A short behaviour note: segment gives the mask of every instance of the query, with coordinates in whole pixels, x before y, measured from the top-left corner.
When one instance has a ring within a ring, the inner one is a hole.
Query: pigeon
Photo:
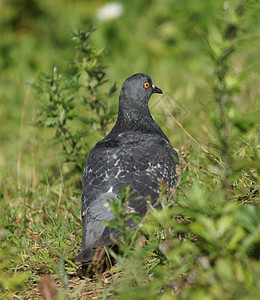
[[[149,99],[153,93],[163,94],[162,90],[154,85],[148,75],[141,73],[137,73],[126,79],[122,86],[119,99],[118,117],[114,126],[108,135],[96,144],[90,152],[86,160],[83,174],[82,187],[82,249],[75,260],[85,266],[105,256],[105,251],[101,251],[105,246],[110,247],[115,246],[115,239],[121,234],[114,228],[103,223],[115,220],[113,212],[109,206],[111,199],[115,199],[120,202],[121,189],[130,188],[128,207],[131,212],[141,216],[146,214],[149,204],[153,206],[158,202],[160,184],[165,184],[169,188],[175,188],[177,182],[176,167],[178,160],[178,155],[165,134],[152,118],[148,105]],[[130,224],[134,227],[135,223]]]

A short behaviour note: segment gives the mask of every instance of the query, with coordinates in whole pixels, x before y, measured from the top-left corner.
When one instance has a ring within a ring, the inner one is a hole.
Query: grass
[[[259,4],[255,1],[217,1],[210,3],[203,1],[171,2],[164,0],[147,2],[141,1],[123,2],[125,12],[123,16],[110,22],[100,22],[90,13],[83,17],[83,12],[88,10],[84,1],[50,4],[33,1],[27,13],[28,22],[19,18],[24,8],[16,4],[4,4],[6,13],[1,22],[5,37],[1,46],[1,72],[0,111],[1,115],[0,190],[1,213],[0,222],[0,299],[39,299],[49,294],[58,299],[114,298],[123,299],[220,299],[259,299],[259,228],[259,107]],[[151,99],[150,108],[155,119],[179,151],[180,162],[178,166],[179,180],[177,193],[169,204],[165,204],[165,196],[161,195],[162,211],[148,211],[144,225],[137,229],[150,238],[142,248],[129,237],[128,257],[117,257],[118,264],[109,271],[91,279],[79,277],[75,258],[81,246],[81,224],[80,209],[82,165],[90,148],[109,131],[113,123],[119,91],[112,88],[115,80],[119,88],[125,77],[140,71],[149,73],[154,81],[165,93],[159,100]],[[82,63],[87,59],[71,39],[69,28],[93,22],[97,29],[84,47],[92,46],[88,65]],[[86,80],[95,74],[98,65],[105,74],[108,81],[91,88]],[[54,72],[63,89],[57,94],[52,92]],[[97,4],[88,1],[89,11],[94,12]],[[51,95],[57,104],[48,107]],[[75,152],[69,150],[75,141],[78,148]],[[52,31],[46,29],[46,17],[50,22]],[[41,71],[48,74],[43,83]],[[141,19],[135,11],[143,11]],[[59,110],[62,98],[64,111]],[[105,48],[102,54],[98,47]],[[55,116],[55,105],[59,112]],[[40,88],[37,94],[35,86]],[[34,126],[38,122],[43,126]],[[60,18],[55,14],[60,11]]]

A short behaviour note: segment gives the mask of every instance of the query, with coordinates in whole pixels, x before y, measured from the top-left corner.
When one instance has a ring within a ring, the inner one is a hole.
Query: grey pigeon
[[[119,105],[117,122],[109,134],[95,145],[87,157],[83,173],[82,212],[83,231],[82,240],[82,249],[76,260],[84,265],[90,264],[104,256],[104,252],[99,251],[105,246],[112,247],[115,243],[115,238],[120,234],[117,230],[101,223],[105,221],[112,221],[115,217],[108,205],[112,198],[120,200],[121,189],[130,186],[131,193],[129,207],[130,211],[142,216],[146,214],[148,198],[150,204],[154,205],[158,199],[160,183],[164,183],[171,187],[175,187],[177,180],[175,169],[178,156],[165,134],[152,118],[148,105],[149,99],[153,93],[162,94],[162,90],[155,86],[149,76],[140,72],[126,79],[122,86],[119,99]]]

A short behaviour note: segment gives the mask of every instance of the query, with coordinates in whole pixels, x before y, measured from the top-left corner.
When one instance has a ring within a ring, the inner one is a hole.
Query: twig
[[[167,112],[170,116],[179,126],[189,137],[190,138],[205,152],[208,154],[212,155],[208,150],[204,148],[201,144],[192,137],[184,128],[171,113],[169,110],[160,98],[161,103],[163,107],[167,110]]]
[[[31,83],[28,88],[26,92],[26,94],[24,100],[21,116],[21,118],[19,130],[18,150],[17,165],[17,188],[20,198],[21,188],[21,180],[20,173],[22,156],[21,141],[23,127],[26,108],[26,107],[29,97],[31,91],[31,87],[33,83],[38,75],[39,71],[38,70],[31,81]]]

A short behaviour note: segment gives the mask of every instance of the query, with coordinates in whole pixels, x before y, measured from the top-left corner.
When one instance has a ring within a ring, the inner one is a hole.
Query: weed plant
[[[89,38],[93,31],[91,27],[87,32],[80,30],[74,32],[72,40],[76,43],[76,51],[74,60],[70,65],[71,73],[67,78],[55,68],[51,77],[43,73],[40,84],[33,84],[33,87],[38,90],[38,109],[36,125],[40,125],[49,128],[54,128],[55,132],[53,143],[61,144],[64,159],[61,164],[68,163],[72,170],[64,175],[71,179],[75,173],[81,173],[83,169],[86,155],[90,150],[90,146],[87,142],[87,137],[94,132],[101,136],[105,134],[107,125],[114,119],[116,111],[114,106],[109,105],[108,99],[113,96],[116,90],[115,83],[106,94],[100,93],[100,86],[106,82],[105,75],[105,68],[101,60],[102,51],[95,50],[89,41]]]

